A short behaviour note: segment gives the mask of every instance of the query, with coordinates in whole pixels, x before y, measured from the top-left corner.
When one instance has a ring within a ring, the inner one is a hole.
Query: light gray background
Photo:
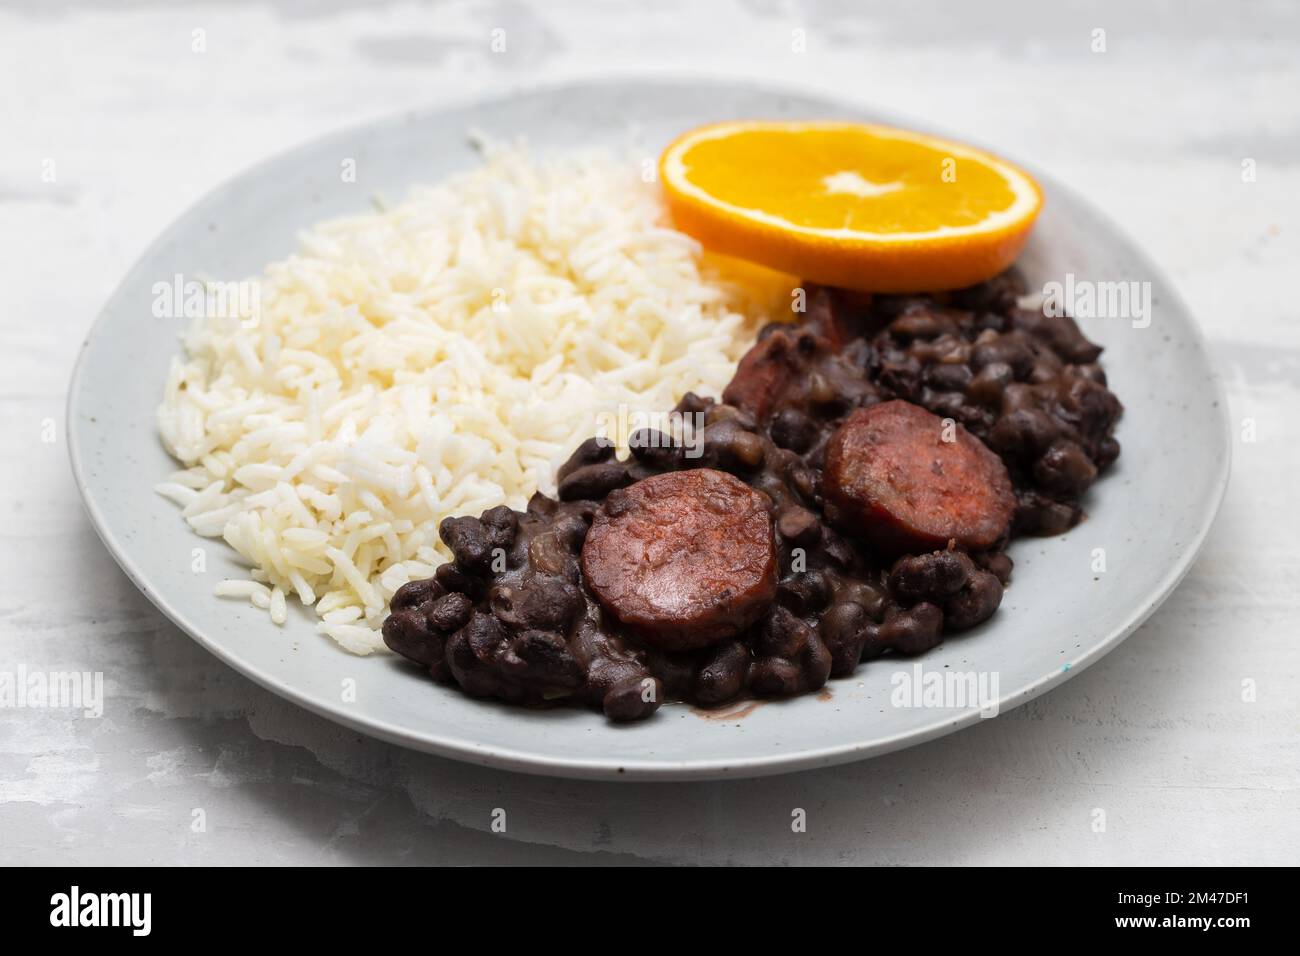
[[[4,374],[0,381],[0,668],[103,670],[109,686],[105,716],[0,708],[0,863],[695,862],[768,863],[1295,863],[1300,856],[1299,723],[1300,524],[1294,506],[1300,342],[1294,274],[1300,254],[1300,110],[1300,18],[1287,5],[954,3],[570,3],[347,4],[0,2],[0,323]],[[1229,496],[1201,560],[1167,605],[1112,655],[1046,697],[964,732],[867,763],[751,782],[630,786],[570,783],[467,767],[362,739],[277,699],[212,659],[162,618],[120,573],[79,509],[62,442],[63,391],[78,344],[104,299],[149,240],[200,194],[249,164],[328,130],[455,97],[614,71],[751,77],[858,99],[1006,149],[1046,168],[1096,202],[1149,250],[1178,284],[1221,361],[1239,434]],[[790,832],[793,809],[807,811],[807,833]],[[506,53],[490,52],[491,30],[506,30]],[[490,832],[493,808],[506,810],[507,832]],[[1242,160],[1256,160],[1257,182],[1242,182]],[[1106,52],[1091,52],[1094,29],[1106,30]],[[805,30],[807,53],[792,52],[793,30]],[[194,809],[205,811],[207,832],[191,832]],[[206,30],[206,53],[191,50],[196,29]]]

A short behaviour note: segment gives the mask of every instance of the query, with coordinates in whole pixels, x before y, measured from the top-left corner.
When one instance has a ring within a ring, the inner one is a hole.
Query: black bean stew
[[[500,506],[477,517],[447,518],[439,533],[455,557],[430,579],[410,582],[395,594],[383,632],[389,648],[473,696],[533,706],[581,702],[620,722],[648,717],[667,699],[711,707],[744,697],[784,697],[808,692],[882,654],[916,655],[993,615],[1013,567],[1004,549],[1012,534],[1060,534],[1081,519],[1080,497],[1120,453],[1112,432],[1121,409],[1097,361],[1100,352],[1070,319],[1019,306],[1023,290],[1009,273],[978,286],[949,294],[871,297],[829,288],[809,288],[802,322],[769,326],[743,360],[721,403],[687,394],[676,409],[705,423],[698,446],[646,431],[636,433],[626,462],[603,439],[587,439],[558,472],[558,501],[537,493],[522,513]]]

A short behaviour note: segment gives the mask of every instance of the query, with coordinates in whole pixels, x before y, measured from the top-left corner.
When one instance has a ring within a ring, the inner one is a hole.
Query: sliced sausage
[[[959,424],[946,421],[917,406],[896,400],[857,410],[832,435],[828,443],[822,489],[837,524],[850,533],[860,534],[886,553],[924,552],[945,548],[951,539],[966,550],[984,550],[996,544],[1007,532],[1016,505],[1006,467],[999,458]]]
[[[649,644],[667,650],[683,650],[707,646],[748,629],[772,604],[776,593],[777,565],[773,526],[768,499],[733,476],[713,469],[694,469],[653,476],[611,493],[597,512],[582,549],[582,568],[588,584],[606,611],[640,635]]]

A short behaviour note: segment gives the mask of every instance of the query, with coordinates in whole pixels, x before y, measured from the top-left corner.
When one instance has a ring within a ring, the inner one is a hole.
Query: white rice
[[[218,583],[216,594],[250,601],[283,624],[288,594],[317,610],[320,631],[357,654],[383,649],[380,629],[389,598],[405,581],[428,576],[449,557],[437,535],[438,523],[448,515],[475,514],[502,503],[521,509],[535,489],[553,493],[555,470],[604,413],[669,410],[686,390],[717,396],[764,318],[790,287],[776,276],[741,276],[706,258],[693,240],[668,228],[656,185],[642,183],[639,164],[586,153],[537,160],[521,149],[489,149],[484,167],[415,193],[390,211],[326,223],[302,236],[300,253],[270,266],[259,280],[259,313],[252,322],[226,316],[198,317],[183,337],[185,357],[173,360],[157,424],[168,451],[186,467],[157,486],[199,535],[222,538],[250,564],[249,579]]]

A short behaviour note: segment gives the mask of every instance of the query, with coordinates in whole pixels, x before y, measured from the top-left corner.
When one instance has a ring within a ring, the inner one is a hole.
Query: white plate
[[[322,139],[254,168],[212,192],[163,233],[127,275],[88,335],[70,386],[68,413],[72,466],[89,514],[106,545],[136,585],[178,626],[228,664],[276,693],[356,730],[403,745],[484,764],[559,776],[670,779],[752,776],[845,762],[916,744],[981,720],[976,710],[892,707],[892,676],[915,662],[876,661],[829,685],[830,694],[759,706],[743,719],[710,719],[673,704],[645,723],[613,727],[596,712],[574,709],[534,712],[474,700],[434,684],[392,657],[352,657],[313,631],[314,615],[296,606],[282,629],[244,603],[212,596],[213,584],[239,570],[223,543],[192,536],[173,505],[151,489],[174,466],[155,435],[154,418],[169,360],[178,350],[179,321],[152,317],[153,284],[179,275],[238,280],[293,251],[297,231],[324,218],[366,210],[374,193],[396,201],[413,184],[436,180],[477,162],[464,133],[475,127],[502,139],[523,135],[540,148],[603,144],[621,147],[634,135],[652,157],[678,132],[704,122],[745,117],[833,117],[889,122],[889,117],[800,95],[716,82],[606,81],[524,93],[495,101],[410,115]],[[958,670],[996,673],[1002,711],[1054,687],[1113,648],[1159,606],[1190,567],[1216,512],[1227,481],[1230,449],[1226,402],[1198,331],[1172,287],[1149,260],[1094,209],[1041,173],[1048,202],[1020,266],[1034,285],[1072,273],[1080,279],[1150,281],[1155,318],[1147,329],[1120,319],[1081,320],[1085,333],[1107,347],[1102,360],[1126,410],[1119,429],[1123,456],[1087,499],[1088,519],[1062,538],[1019,540],[1013,547],[1015,577],[998,614],[986,625],[917,659],[926,671]],[[191,573],[192,549],[207,548],[207,573]],[[356,160],[357,183],[340,182],[341,162]],[[1094,573],[1095,549],[1104,549],[1106,571]],[[343,700],[346,681],[355,681],[355,703]]]

